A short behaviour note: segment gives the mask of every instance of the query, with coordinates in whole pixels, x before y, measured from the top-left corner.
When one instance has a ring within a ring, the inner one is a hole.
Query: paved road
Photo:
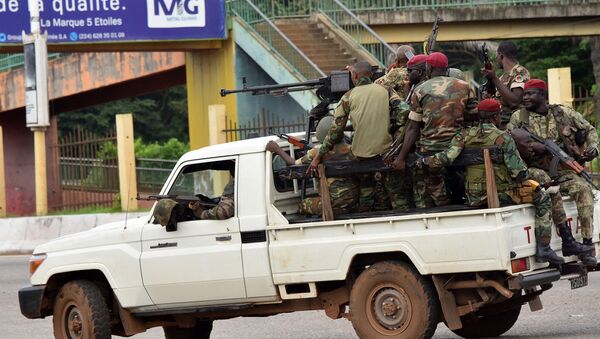
[[[568,281],[559,282],[541,297],[546,309],[533,313],[525,306],[517,323],[503,338],[535,338],[544,339],[551,338],[600,339],[600,273],[590,273],[588,287],[571,291]],[[349,321],[342,319],[333,321],[326,317],[323,312],[301,312],[264,318],[240,318],[215,322],[212,338],[223,339],[227,338],[294,339],[342,339],[357,338]],[[0,256],[0,305],[4,316],[0,318],[0,339],[33,339],[52,338],[52,327],[51,318],[40,320],[28,320],[21,315],[18,304],[17,291],[28,279],[27,256]],[[434,337],[435,339],[458,338],[441,323]],[[152,329],[133,338],[148,339],[163,338],[161,329]]]

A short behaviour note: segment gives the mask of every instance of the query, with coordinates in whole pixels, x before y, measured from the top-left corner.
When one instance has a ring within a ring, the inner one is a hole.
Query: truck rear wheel
[[[182,328],[174,326],[163,326],[164,333],[166,339],[209,339],[212,329],[213,325],[213,321],[198,321],[194,327],[188,328]]]
[[[462,329],[452,330],[454,333],[464,338],[474,338],[497,337],[511,329],[516,322],[520,314],[521,309],[521,305],[518,306],[497,314],[481,316],[476,314],[464,316],[461,319],[463,325]]]
[[[111,337],[111,327],[108,308],[105,300],[99,288],[95,284],[90,281],[84,280],[76,280],[67,283],[62,287],[56,297],[53,309],[53,325],[55,338],[64,339],[102,339]]]
[[[371,266],[361,273],[353,285],[350,295],[350,319],[358,336],[363,339],[389,338],[400,339],[431,338],[439,321],[439,303],[432,283],[423,277],[412,267],[408,264],[400,262],[380,262]]]

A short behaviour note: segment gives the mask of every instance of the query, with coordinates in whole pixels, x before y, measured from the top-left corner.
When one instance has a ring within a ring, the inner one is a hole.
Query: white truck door
[[[246,296],[241,253],[241,239],[237,214],[223,220],[205,219],[201,220],[193,216],[191,210],[186,210],[187,215],[182,216],[179,220],[176,231],[167,232],[165,228],[152,222],[144,226],[142,240],[141,270],[145,288],[155,304],[160,308],[231,303],[241,302]],[[237,158],[230,157],[207,162],[185,163],[180,165],[176,176],[172,176],[166,192],[170,195],[187,196],[201,194],[208,197],[220,197],[225,191],[233,192],[234,202],[237,195],[237,186],[231,191],[231,186],[235,180],[227,167],[235,165]]]

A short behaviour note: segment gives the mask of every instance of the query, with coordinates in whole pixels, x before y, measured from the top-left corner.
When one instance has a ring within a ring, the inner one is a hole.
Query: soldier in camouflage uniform
[[[549,105],[547,97],[547,85],[542,80],[532,79],[526,83],[523,101],[524,107],[514,112],[508,125],[509,129],[525,126],[533,133],[543,139],[550,139],[560,146],[563,150],[581,163],[594,159],[598,154],[598,138],[595,128],[577,112],[570,108],[562,105]],[[593,217],[594,195],[591,186],[574,172],[567,169],[558,170],[558,178],[551,178],[560,182],[560,190],[562,194],[570,196],[576,203],[579,221],[581,225],[584,245],[590,245],[593,234]],[[535,167],[548,170],[547,154],[542,144],[534,142],[534,150],[537,156],[533,161]],[[575,136],[585,134],[583,142],[577,141]]]
[[[452,138],[462,125],[463,117],[466,107],[476,107],[473,103],[475,99],[474,93],[466,82],[453,78],[447,77],[448,60],[446,56],[441,53],[436,52],[429,55],[426,62],[427,70],[430,79],[424,82],[416,88],[411,99],[411,110],[402,148],[398,156],[392,164],[395,169],[403,171],[407,155],[415,144],[420,154],[430,154],[446,150]],[[415,169],[413,181],[413,196],[416,207],[421,208],[446,205],[450,202],[445,183],[445,168]]]
[[[327,178],[327,184],[331,198],[331,204],[334,215],[349,213],[354,212],[358,204],[359,194],[359,183],[355,178],[343,177],[334,178]],[[309,164],[319,152],[319,146],[310,149],[301,159],[294,159],[273,141],[269,141],[265,149],[282,157],[288,166],[302,164]],[[333,160],[355,160],[349,145],[342,140],[333,146],[332,150],[323,156],[324,161]],[[299,213],[311,215],[321,215],[322,212],[321,197],[309,197],[300,202]],[[333,122],[333,116],[325,116],[320,120],[316,130],[316,138],[322,143],[329,129]]]
[[[546,191],[550,197],[551,201],[552,218],[554,223],[557,227],[562,240],[562,252],[563,256],[578,255],[582,262],[588,266],[596,266],[596,260],[592,253],[593,247],[588,245],[583,245],[575,240],[568,223],[566,214],[564,209],[562,197],[559,191],[560,188],[557,183],[553,181],[545,170],[535,167],[537,159],[533,149],[534,142],[529,132],[523,129],[517,128],[510,131],[511,135],[517,144],[517,148],[521,157],[529,167],[529,172],[532,179],[547,187]]]
[[[533,183],[525,181],[529,178],[529,173],[526,165],[519,155],[514,141],[509,134],[495,127],[500,123],[500,103],[493,99],[486,99],[479,103],[478,107],[481,125],[462,130],[454,136],[448,149],[431,156],[423,158],[416,164],[424,167],[435,168],[451,165],[465,147],[487,148],[493,146],[501,147],[503,157],[503,164],[493,164],[499,200],[502,205],[509,205],[516,203],[533,202],[535,209],[536,261],[557,264],[563,264],[565,260],[561,258],[549,247],[552,233],[552,222],[549,196],[542,190],[535,192],[531,189]],[[484,206],[487,202],[486,176],[484,164],[466,166],[466,173],[465,188],[468,206]],[[529,187],[527,200],[522,193]]]
[[[487,93],[487,96],[495,97],[500,100],[502,112],[501,115],[501,129],[505,129],[505,127],[508,122],[513,111],[521,106],[524,90],[524,84],[530,79],[530,75],[527,69],[518,63],[518,51],[516,45],[508,40],[499,44],[497,51],[496,60],[498,65],[504,72],[499,79],[497,76],[494,67],[490,69],[483,68],[481,71],[486,78],[496,86],[496,93]]]
[[[407,45],[401,45],[396,52],[396,59],[386,74],[375,81],[375,83],[394,90],[400,96],[401,100],[405,99],[408,92],[409,85],[408,82],[408,77],[407,62],[411,59],[415,52],[411,46]]]
[[[202,219],[224,220],[233,217],[235,212],[234,197],[234,175],[233,167],[230,171],[231,177],[223,192],[217,205],[211,208],[206,208],[199,202],[190,202],[188,206],[197,218]]]
[[[353,155],[360,161],[377,157],[388,151],[392,140],[390,133],[390,117],[401,116],[397,111],[401,109],[402,101],[394,91],[373,83],[370,78],[372,74],[371,67],[366,61],[359,61],[352,67],[351,74],[355,87],[344,94],[334,114],[334,121],[318,153],[311,162],[308,171],[314,174],[323,156],[332,150],[334,145],[341,141],[347,121],[351,122],[354,130],[354,134],[351,147]],[[374,192],[374,176],[370,174],[365,174],[360,177],[360,191],[359,211],[368,211],[373,209],[375,201]],[[402,208],[401,188],[390,184],[388,187],[392,208]],[[389,175],[400,175],[397,173],[390,173]]]

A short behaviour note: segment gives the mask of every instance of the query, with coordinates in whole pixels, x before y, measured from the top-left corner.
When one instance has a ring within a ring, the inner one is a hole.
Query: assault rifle
[[[313,148],[315,146],[306,140],[303,140],[287,134],[274,134],[276,135],[280,138],[285,140],[287,141],[294,146],[299,148],[305,151],[307,151]]]
[[[586,172],[584,167],[555,143],[551,140],[547,139],[543,139],[536,135],[524,126],[523,129],[529,133],[532,140],[541,143],[545,146],[546,151],[552,155],[552,159],[549,168],[549,174],[552,179],[558,177],[558,166],[561,164],[569,169],[573,170],[578,175],[590,184],[595,190],[600,190],[594,183],[589,173]]]
[[[424,51],[427,55],[431,53],[434,49],[436,44],[437,36],[439,28],[439,22],[443,21],[443,19],[437,16],[433,24],[432,30],[424,46]]]
[[[215,198],[213,199],[200,194],[189,196],[171,194],[163,195],[150,195],[146,197],[141,197],[138,192],[135,200],[152,201],[159,201],[165,199],[171,199],[177,202],[186,206],[191,202],[200,202],[201,205],[208,207],[213,207],[218,205],[220,198]]]
[[[489,58],[489,55],[488,50],[486,46],[486,43],[483,43],[482,48],[482,52],[484,67],[485,69],[490,70],[492,69],[492,64]],[[496,88],[493,82],[491,82],[488,78],[481,87],[483,91],[488,93],[490,95],[495,95],[496,91]]]

